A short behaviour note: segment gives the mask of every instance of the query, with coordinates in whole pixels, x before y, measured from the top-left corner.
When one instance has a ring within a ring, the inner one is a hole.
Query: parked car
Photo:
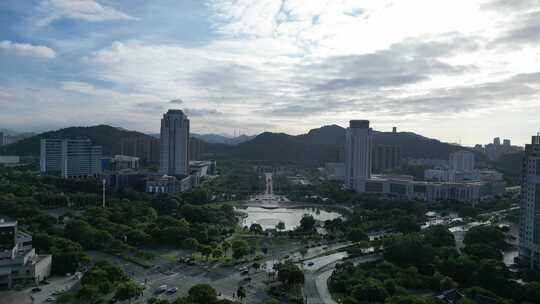
[[[54,297],[48,297],[46,300],[46,302],[55,302],[56,300],[56,298]]]
[[[311,266],[315,265],[314,264],[314,262],[310,262],[306,265]]]
[[[36,293],[41,291],[41,289],[37,287],[34,288],[33,289],[32,287],[31,292]]]
[[[175,287],[167,289],[166,293],[169,294],[173,294],[177,292],[178,290],[178,288]]]

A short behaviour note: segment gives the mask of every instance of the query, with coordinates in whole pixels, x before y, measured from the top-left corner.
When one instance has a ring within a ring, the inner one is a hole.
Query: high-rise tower
[[[161,121],[160,144],[160,172],[165,175],[178,176],[185,176],[189,174],[189,144],[190,124],[189,120],[182,110],[169,110],[163,117]]]
[[[350,126],[346,131],[345,156],[346,171],[345,174],[345,186],[349,189],[358,190],[358,182],[366,180],[371,177],[371,153],[372,131],[367,120],[350,120]]]
[[[519,244],[519,260],[522,265],[527,265],[533,269],[540,269],[540,133],[536,136],[532,136],[532,143],[525,146],[525,154],[523,164],[523,177],[521,190],[521,194]]]

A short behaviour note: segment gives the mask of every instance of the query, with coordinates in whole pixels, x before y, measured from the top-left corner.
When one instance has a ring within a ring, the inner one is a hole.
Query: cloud
[[[41,58],[46,59],[50,59],[55,58],[56,52],[52,49],[46,46],[28,44],[26,43],[16,43],[8,40],[0,41],[0,49],[13,54],[21,56],[27,56]]]
[[[515,11],[531,9],[538,8],[540,7],[540,0],[492,0],[484,3],[483,8],[501,11],[501,10],[515,12]]]
[[[41,25],[46,25],[60,19],[72,19],[90,22],[96,22],[118,20],[139,20],[134,17],[119,11],[109,6],[103,5],[94,0],[43,0],[39,5],[39,9],[47,15],[47,16],[38,23]]]
[[[513,48],[525,45],[538,45],[540,42],[540,10],[522,14],[515,19],[511,21],[501,36],[492,41],[491,46],[505,46]],[[540,8],[539,4],[538,8]]]
[[[207,117],[208,116],[212,116],[223,115],[224,113],[215,109],[197,108],[185,108],[184,110],[188,116],[199,117],[203,116]]]

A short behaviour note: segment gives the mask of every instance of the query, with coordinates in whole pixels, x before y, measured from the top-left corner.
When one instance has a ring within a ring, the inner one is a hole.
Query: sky
[[[192,131],[197,133],[254,134],[266,131],[299,134],[320,126],[334,124],[346,126],[350,119],[369,119],[374,129],[389,132],[394,125],[401,131],[410,131],[449,142],[460,142],[465,145],[489,143],[493,137],[510,138],[514,144],[525,144],[540,128],[540,0],[271,0],[1,0],[0,8],[0,127],[24,131],[40,131],[72,126],[106,124],[146,132],[158,132],[162,114],[169,108],[183,109],[190,117]]]

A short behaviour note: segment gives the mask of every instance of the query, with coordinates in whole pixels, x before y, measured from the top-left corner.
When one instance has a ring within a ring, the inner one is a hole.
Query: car
[[[314,264],[314,262],[310,262],[306,265],[311,266],[315,265]]]
[[[249,271],[247,270],[245,270],[241,272],[241,275],[248,275],[249,273]]]
[[[41,289],[37,287],[34,288],[33,289],[32,287],[31,292],[36,293],[41,291]]]
[[[166,293],[169,294],[173,294],[177,292],[178,290],[178,288],[174,287],[172,288],[170,288],[166,290]]]
[[[53,292],[52,295],[57,296],[55,295],[59,295],[65,292],[62,290],[57,290]]]
[[[48,297],[46,300],[46,302],[55,302],[56,300],[56,298],[54,297]]]
[[[166,285],[162,285],[158,287],[155,291],[156,294],[159,294],[167,291],[168,290],[168,286]]]

